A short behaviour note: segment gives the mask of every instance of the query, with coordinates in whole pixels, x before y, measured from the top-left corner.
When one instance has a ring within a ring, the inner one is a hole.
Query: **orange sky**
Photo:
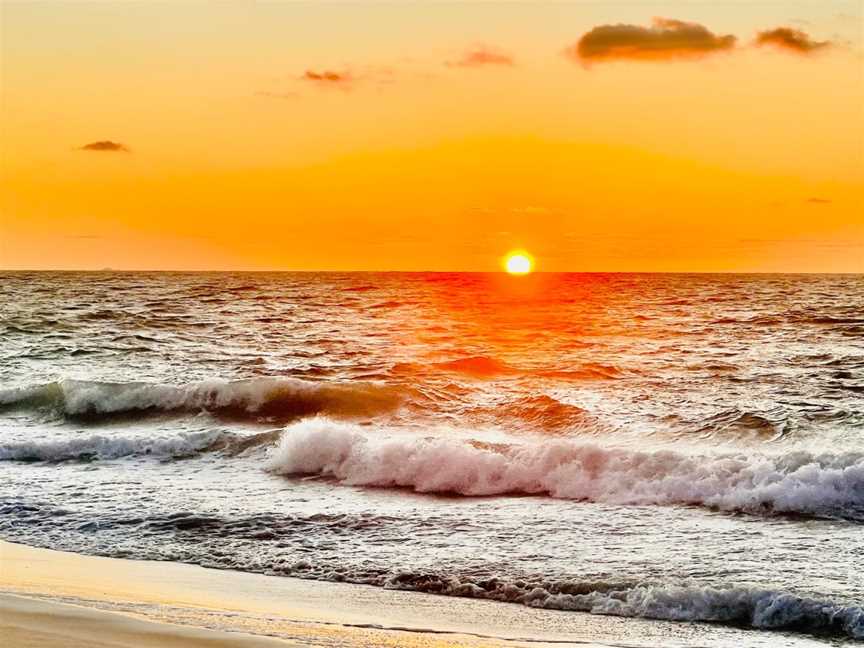
[[[7,3],[2,5],[2,214],[0,222],[0,268],[497,270],[506,250],[524,247],[535,256],[538,270],[685,271],[864,271],[864,60],[859,2],[703,3],[680,1],[661,3],[290,3]]]

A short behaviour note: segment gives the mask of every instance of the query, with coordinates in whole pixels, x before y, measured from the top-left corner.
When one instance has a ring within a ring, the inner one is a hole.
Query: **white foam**
[[[0,460],[61,461],[84,459],[93,459],[104,460],[136,455],[148,455],[160,458],[184,457],[194,455],[212,445],[223,433],[216,431],[186,433],[175,437],[161,438],[108,436],[96,434],[51,441],[40,440],[24,441],[0,444]]]
[[[529,584],[494,578],[476,582],[452,576],[437,578],[404,572],[390,577],[383,585],[388,588],[427,591],[439,594],[517,603],[532,607],[606,615],[647,618],[674,621],[696,621],[722,623],[766,630],[792,630],[821,633],[858,639],[864,638],[864,607],[802,596],[783,591],[737,586],[716,587],[694,584],[653,584],[617,585],[601,582],[570,582]]]
[[[790,593],[752,588],[727,588],[668,586],[638,586],[628,590],[609,592],[592,592],[584,594],[552,594],[542,589],[536,589],[520,598],[520,602],[535,607],[581,611],[597,614],[681,621],[705,621],[738,624],[765,630],[800,629],[812,631],[832,630],[853,638],[864,638],[864,611],[861,607],[842,605],[794,595]]]
[[[864,453],[816,454],[800,451],[779,455],[739,454],[691,455],[665,450],[648,452],[559,439],[517,445],[491,446],[444,438],[420,438],[380,433],[372,436],[358,426],[316,418],[289,426],[268,459],[267,470],[284,474],[309,474],[333,477],[349,485],[410,488],[418,492],[479,496],[501,494],[544,494],[552,497],[627,505],[688,504],[729,510],[851,516],[864,514]]]

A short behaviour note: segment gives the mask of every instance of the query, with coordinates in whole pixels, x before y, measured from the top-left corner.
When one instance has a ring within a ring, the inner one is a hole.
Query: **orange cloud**
[[[455,61],[449,61],[444,64],[450,67],[474,68],[491,65],[506,66],[514,66],[515,62],[512,56],[502,51],[484,46],[479,46],[464,53],[462,57]]]
[[[307,69],[300,78],[301,80],[315,82],[323,84],[345,84],[350,83],[353,79],[352,75],[347,72],[339,72],[331,70],[316,71]]]
[[[830,41],[815,41],[804,31],[787,27],[780,27],[774,29],[759,32],[756,39],[756,44],[760,46],[768,45],[801,54],[808,54],[812,52],[826,47],[830,45]]]
[[[732,49],[737,41],[734,35],[716,35],[700,24],[664,18],[655,18],[652,25],[648,27],[627,24],[603,25],[594,28],[582,36],[577,43],[566,50],[566,54],[572,58],[586,62],[622,60],[657,61],[698,58],[713,53]]]
[[[78,149],[84,151],[105,152],[131,152],[124,144],[107,140],[103,141],[98,141],[86,144]]]

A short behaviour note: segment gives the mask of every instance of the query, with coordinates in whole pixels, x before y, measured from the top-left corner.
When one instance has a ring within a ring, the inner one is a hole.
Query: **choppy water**
[[[6,273],[0,284],[0,537],[29,544],[104,555],[192,562],[202,565],[501,600],[540,607],[652,618],[710,621],[781,632],[809,631],[841,640],[864,639],[864,276],[559,275],[357,274]]]

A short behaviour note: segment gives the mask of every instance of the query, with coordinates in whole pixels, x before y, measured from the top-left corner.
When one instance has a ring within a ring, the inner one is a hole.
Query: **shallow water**
[[[87,553],[192,562],[211,566],[509,601],[531,606],[673,620],[702,620],[782,632],[805,631],[841,639],[864,638],[864,580],[859,567],[864,540],[864,276],[627,275],[323,274],[9,273],[0,276],[0,534],[8,540]]]

